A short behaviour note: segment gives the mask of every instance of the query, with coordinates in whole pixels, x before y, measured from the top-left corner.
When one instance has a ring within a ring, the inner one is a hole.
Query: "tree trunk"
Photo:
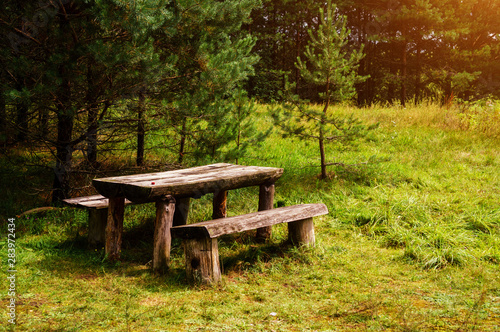
[[[70,185],[70,172],[72,161],[72,156],[73,148],[71,140],[74,121],[72,114],[65,114],[69,111],[61,107],[58,111],[58,136],[56,146],[56,165],[54,171],[54,180],[52,201],[56,202],[69,197]]]
[[[358,47],[362,45],[366,45],[366,28],[365,17],[364,13],[360,10],[357,12],[358,20]],[[366,89],[369,84],[365,81],[356,84],[357,97],[357,102],[358,106],[366,105]],[[358,69],[359,74],[364,76],[366,75],[367,61],[366,54],[359,64],[359,71]]]
[[[400,96],[401,102],[402,107],[406,107],[407,92],[407,88],[406,84],[407,80],[407,46],[406,42],[403,42],[402,55],[401,82],[401,98]]]
[[[325,91],[326,99],[321,120],[320,119],[319,134],[319,144],[321,163],[321,179],[327,179],[326,163],[326,159],[324,145],[324,129],[323,129],[326,124],[326,119],[330,101],[330,97],[329,93],[330,89],[330,79],[328,78],[326,83],[326,87]]]
[[[96,95],[94,79],[94,73],[92,69],[92,64],[88,64],[87,69],[87,98],[88,117],[87,122],[88,128],[87,151],[87,160],[89,164],[94,167],[97,165],[97,145],[98,117],[98,112],[96,102]]]
[[[421,65],[421,48],[420,43],[417,43],[417,53],[416,62],[417,62],[416,66],[415,93],[415,105],[418,105],[420,101],[421,97],[420,95],[421,91],[421,74],[422,70]]]
[[[390,66],[389,71],[390,71],[389,84],[388,83],[387,101],[391,104],[395,103],[394,102],[395,96],[394,98],[395,92],[395,86],[394,81],[396,77],[396,72],[395,65],[391,62],[389,66]]]
[[[49,119],[49,115],[47,110],[42,108],[39,112],[39,131],[40,137],[44,140],[48,139],[49,131],[48,125]]]
[[[28,132],[28,117],[29,103],[22,97],[16,102],[16,116],[17,114],[16,122],[17,132],[16,137],[17,141],[22,142],[26,140]],[[20,82],[17,86],[17,90],[22,94],[23,86]],[[22,80],[22,77],[17,79]]]
[[[447,107],[451,106],[454,96],[452,88],[452,77],[451,73],[448,73],[446,77],[446,79],[444,83],[444,96],[443,105]]]
[[[183,163],[184,153],[186,137],[186,125],[187,119],[185,118],[183,119],[182,128],[180,134],[180,143],[179,150],[178,163],[181,164]]]
[[[52,201],[56,202],[69,197],[70,185],[70,172],[72,161],[73,146],[72,142],[72,138],[74,122],[74,112],[71,106],[71,82],[69,78],[70,75],[68,66],[75,62],[70,59],[69,63],[59,64],[58,73],[61,79],[61,83],[57,90],[56,98],[57,112],[57,120],[56,163],[54,171],[54,180]],[[61,15],[61,22],[59,28],[64,35],[69,29],[69,23],[64,15]]]
[[[241,107],[242,109],[242,105],[238,105],[238,122],[237,133],[236,142],[237,154],[235,160],[235,164],[238,165],[239,163],[239,157],[241,145],[241,138],[242,130],[241,126],[242,112]]]
[[[143,118],[144,108],[144,103],[145,97],[143,92],[139,93],[139,98],[137,112],[138,119],[137,134],[137,155],[136,162],[137,166],[142,166],[144,162],[144,155],[145,133],[145,123]]]
[[[97,148],[98,144],[97,141],[98,123],[97,124],[98,117],[98,113],[96,108],[91,108],[93,109],[89,109],[88,118],[88,131],[87,154],[88,163],[93,167],[97,167]]]
[[[4,97],[3,90],[3,88],[0,84],[0,143],[6,143],[8,139],[7,134],[7,130],[6,111],[6,101]]]
[[[281,60],[281,68],[283,68],[284,64],[284,57],[279,57],[278,47],[278,43],[273,41],[272,46],[272,55],[271,59],[272,59],[271,67],[274,71],[275,70],[279,67],[278,62],[279,64],[279,60]],[[274,5],[273,8],[272,21],[272,25],[271,30],[272,38],[276,38],[276,33],[278,30],[278,26],[277,19],[278,15],[276,5]],[[276,41],[275,39],[272,40]]]
[[[321,163],[321,179],[326,179],[327,177],[326,164],[326,160],[324,146],[324,137],[323,130],[324,129],[320,128],[319,147],[320,151]]]
[[[296,58],[298,58],[300,55],[300,35],[299,22],[297,22],[296,38],[295,43]],[[295,83],[296,81],[295,90],[295,94],[298,95],[299,95],[300,89],[300,73],[299,69],[295,66],[295,70],[294,68],[295,74]]]

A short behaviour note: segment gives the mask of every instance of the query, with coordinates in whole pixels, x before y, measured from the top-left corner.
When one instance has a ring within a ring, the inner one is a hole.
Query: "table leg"
[[[175,198],[172,196],[168,196],[163,199],[156,202],[156,215],[154,237],[153,266],[153,271],[161,273],[167,271],[170,260],[171,237],[170,228],[172,227],[175,210]]]
[[[220,191],[214,193],[213,202],[213,214],[212,219],[226,218],[227,214],[227,191]]]
[[[275,187],[274,183],[270,184],[264,184],[260,186],[259,195],[259,202],[258,211],[268,210],[273,208],[274,196],[275,191]],[[258,228],[256,234],[256,240],[259,242],[264,242],[270,239],[272,232],[272,227],[270,226],[268,227]]]
[[[124,197],[109,198],[108,215],[106,227],[105,232],[105,252],[109,260],[115,260],[119,258],[121,250],[122,239],[123,229],[123,222],[125,201]]]
[[[176,199],[175,210],[173,222],[173,226],[177,226],[186,225],[187,223],[188,216],[190,203],[190,198],[188,197],[186,198],[182,198]]]

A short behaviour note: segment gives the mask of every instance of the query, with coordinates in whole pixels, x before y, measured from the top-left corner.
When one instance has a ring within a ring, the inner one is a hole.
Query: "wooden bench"
[[[266,227],[281,223],[288,223],[289,239],[296,246],[304,245],[309,246],[314,246],[315,240],[314,232],[313,217],[321,215],[328,214],[328,208],[323,204],[304,204],[261,211],[244,215],[173,227],[171,229],[172,237],[183,238],[186,270],[188,279],[195,282],[208,284],[220,282],[221,272],[219,261],[217,238],[222,235],[229,234]]]
[[[86,209],[89,214],[88,221],[89,225],[88,238],[89,245],[94,246],[105,243],[105,231],[107,223],[108,213],[109,199],[101,195],[91,195],[93,196],[88,196],[65,199],[62,201],[67,205],[79,208]],[[131,204],[133,203],[126,199],[125,204]]]

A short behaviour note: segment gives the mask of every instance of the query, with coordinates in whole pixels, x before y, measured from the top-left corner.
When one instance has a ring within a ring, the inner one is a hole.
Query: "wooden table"
[[[156,214],[154,240],[153,269],[161,272],[169,267],[171,241],[170,228],[174,225],[186,224],[190,198],[197,198],[209,193],[213,193],[213,219],[226,217],[226,203],[228,190],[251,186],[260,186],[258,211],[265,210],[273,208],[274,191],[274,183],[283,174],[283,169],[277,168],[235,165],[223,163],[163,172],[94,179],[92,184],[100,194],[109,198],[108,217],[105,234],[105,251],[109,259],[117,259],[120,254],[123,229],[123,222],[125,199],[138,203],[156,202]],[[257,230],[257,238],[264,239],[270,237],[270,227]]]

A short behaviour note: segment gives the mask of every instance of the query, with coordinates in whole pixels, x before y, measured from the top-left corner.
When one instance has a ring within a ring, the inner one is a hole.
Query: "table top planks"
[[[170,171],[104,178],[93,180],[93,185],[100,194],[106,197],[125,197],[133,202],[143,202],[154,201],[169,194],[176,197],[195,197],[210,193],[275,182],[283,174],[283,169],[279,168],[235,165],[223,163]]]

